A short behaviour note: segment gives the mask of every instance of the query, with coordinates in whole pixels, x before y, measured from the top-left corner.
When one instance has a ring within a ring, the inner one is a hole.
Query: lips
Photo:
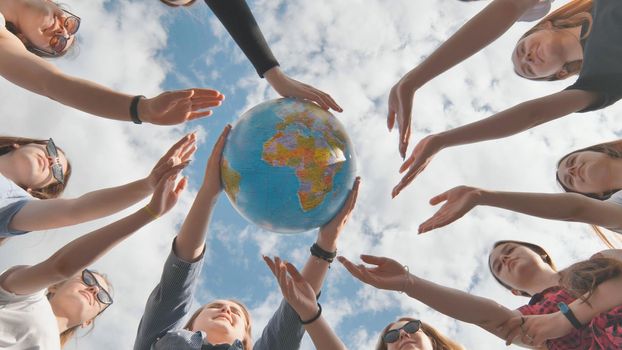
[[[91,294],[85,291],[80,291],[80,293],[84,295],[87,300],[89,305],[93,305],[93,299]]]
[[[220,318],[224,318],[225,319],[231,324],[232,324],[232,320],[229,315],[222,313],[224,314],[221,314],[217,315],[214,319]]]
[[[403,349],[408,348],[408,345],[412,345],[416,347],[417,346],[417,342],[414,340],[412,338],[401,343],[399,347],[400,350]]]

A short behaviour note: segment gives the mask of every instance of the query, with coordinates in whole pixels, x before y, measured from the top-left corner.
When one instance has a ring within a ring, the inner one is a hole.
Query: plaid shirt
[[[622,306],[619,306],[606,313],[602,313],[595,317],[587,324],[580,329],[573,329],[569,334],[563,337],[547,341],[548,350],[617,350],[622,349]],[[559,311],[557,305],[560,301],[568,304],[572,303],[576,298],[572,297],[569,292],[558,286],[549,288],[533,296],[528,305],[523,306],[518,309],[523,315],[537,315],[553,313]]]

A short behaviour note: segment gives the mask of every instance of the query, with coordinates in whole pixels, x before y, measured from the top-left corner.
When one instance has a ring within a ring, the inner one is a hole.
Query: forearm
[[[334,332],[331,328],[326,321],[322,315],[320,318],[313,322],[307,325],[305,325],[305,329],[309,334],[314,344],[316,349],[329,350],[345,350],[346,348],[338,336]]]
[[[573,302],[569,306],[581,324],[588,324],[593,318],[614,308],[622,306],[622,278],[621,274],[598,285],[588,300],[589,304],[578,299]]]
[[[477,325],[490,332],[498,336],[495,329],[514,315],[514,311],[508,309],[492,300],[472,295],[468,293],[439,285],[412,275],[409,275],[408,281],[405,285],[404,292],[411,297],[452,318],[465,322]]]
[[[205,238],[212,212],[218,197],[219,191],[202,186],[176,238],[175,253],[180,259],[190,262],[197,260],[201,255],[203,251],[205,243]]]
[[[47,262],[53,266],[53,270],[68,278],[74,275],[90,265],[104,255],[111,249],[119,243],[153,220],[153,217],[149,215],[146,211],[142,209],[122,219],[76,239],[66,245],[49,258]]]
[[[278,66],[278,62],[272,53],[251,11],[245,0],[205,0],[206,3],[217,17],[246,56],[251,62],[260,76],[274,66]]]
[[[591,104],[595,97],[592,93],[578,90],[568,90],[532,100],[527,101],[482,120],[437,134],[441,148],[507,137],[569,114],[583,109]]]
[[[479,205],[491,206],[505,209],[533,216],[549,219],[572,221],[577,221],[586,205],[589,205],[590,199],[582,195],[571,193],[557,193],[553,194],[541,193],[533,193],[490,191],[482,190],[476,202]]]
[[[304,278],[312,287],[317,295],[321,289],[330,265],[327,261],[311,255],[307,261],[301,272],[301,273]],[[335,252],[337,249],[337,245],[336,240],[320,233],[316,241],[319,247],[328,252]]]
[[[495,0],[463,26],[420,64],[412,70],[403,79],[416,88],[420,87],[429,81],[482,49],[502,35],[530,8],[536,4],[539,0]]]

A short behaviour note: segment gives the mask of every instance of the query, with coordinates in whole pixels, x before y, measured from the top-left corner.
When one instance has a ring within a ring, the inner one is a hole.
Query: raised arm
[[[284,297],[288,303],[296,312],[299,316],[301,322],[304,322],[304,328],[309,334],[314,344],[316,349],[329,350],[345,350],[346,348],[342,342],[328,324],[322,315],[320,305],[316,300],[316,293],[314,289],[304,278],[292,264],[288,263],[283,263],[277,256],[273,262],[269,257],[264,257],[264,260],[277,279],[279,286]],[[281,337],[285,336],[281,333]]]
[[[405,292],[411,297],[452,318],[474,324],[505,340],[505,334],[501,332],[499,327],[516,315],[520,315],[518,311],[509,309],[489,299],[480,297],[451,288],[442,286],[412,275],[404,266],[392,259],[367,255],[361,255],[362,261],[374,267],[367,267],[363,265],[356,265],[343,257],[339,257],[339,260],[354,277],[377,288]]]
[[[172,146],[156,164],[150,173],[146,178],[124,185],[90,192],[74,199],[54,199],[30,201],[15,215],[9,224],[10,230],[25,231],[32,231],[43,230],[73,225],[97,219],[110,215],[127,208],[152,194],[157,184],[163,176],[172,170],[178,169],[180,170],[187,166],[190,158],[196,150],[196,135],[188,134]]]
[[[130,108],[134,96],[121,93],[92,82],[65,74],[45,60],[29,52],[18,38],[3,27],[0,30],[0,75],[15,84],[37,94],[45,96],[66,105],[100,117],[125,121],[131,121]],[[140,99],[137,106],[138,117],[144,122],[163,125],[173,125],[212,114],[207,108],[220,105],[223,97],[218,91],[209,89],[195,89],[166,92],[156,97]]]
[[[415,92],[429,81],[482,49],[506,32],[520,17],[537,4],[539,0],[494,0],[484,9],[464,25],[421,63],[410,71],[399,80],[391,90],[389,99],[388,128],[392,129],[397,119],[400,135],[399,149],[401,156],[405,157],[410,135],[410,129],[412,105]]]
[[[338,112],[342,112],[341,108],[330,95],[311,86],[296,80],[288,76],[281,70],[252,13],[245,0],[204,0],[208,5],[255,68],[260,77],[264,77],[277,93],[285,97],[295,97],[309,100],[315,102],[322,108],[327,109],[331,108]]]
[[[433,205],[445,202],[441,208],[429,219],[420,225],[419,232],[423,233],[447,225],[460,218],[476,206],[480,205],[496,207],[547,219],[582,222],[608,228],[613,230],[622,229],[622,206],[617,204],[590,198],[576,193],[558,193],[552,194],[491,191],[465,186],[459,186],[432,198],[429,203]]]
[[[148,206],[118,221],[76,239],[62,248],[45,261],[35,265],[18,269],[10,270],[8,275],[0,276],[0,285],[6,290],[16,294],[29,294],[39,291],[73,276],[97,260],[119,243],[150,222],[169,211],[176,203],[178,198],[186,183],[184,178],[175,186],[175,179],[180,170],[174,169],[168,172],[160,181]]]
[[[594,103],[599,98],[596,94],[581,90],[566,90],[540,98],[528,101],[498,113],[488,118],[443,132],[425,137],[414,148],[412,154],[408,157],[400,168],[400,172],[407,172],[393,190],[393,197],[397,196],[403,189],[411,183],[420,172],[424,170],[435,154],[441,150],[449,147],[507,137],[583,109]]]

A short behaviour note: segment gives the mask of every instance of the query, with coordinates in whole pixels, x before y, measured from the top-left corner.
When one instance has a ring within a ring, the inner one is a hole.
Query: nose
[[[227,314],[231,314],[231,310],[229,306],[228,305],[224,305],[221,307],[221,311],[227,313]]]
[[[400,329],[400,339],[405,338],[410,338],[411,336],[411,334],[410,334],[403,329]]]

